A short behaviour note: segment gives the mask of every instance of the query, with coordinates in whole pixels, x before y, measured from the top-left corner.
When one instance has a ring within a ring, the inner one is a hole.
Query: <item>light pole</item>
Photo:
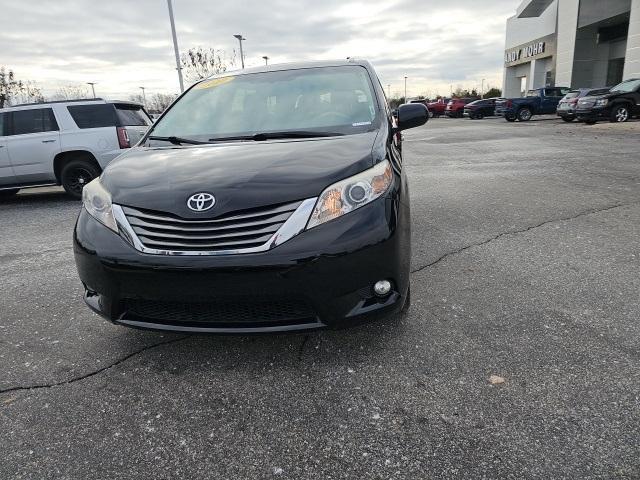
[[[390,101],[391,98],[391,84],[389,84],[387,85],[388,89],[388,97]]]
[[[404,103],[407,103],[407,76],[404,76]]]
[[[95,89],[94,85],[95,85],[96,82],[87,82],[87,84],[91,85],[93,96],[93,98],[96,98]]]
[[[247,39],[240,34],[235,34],[237,35],[232,35],[239,41],[241,64],[243,70],[245,68],[242,41]]]
[[[481,99],[485,98],[484,97],[484,84],[485,80],[483,77],[482,81],[481,94]]]
[[[177,71],[178,71],[179,83],[181,93],[184,92],[184,85],[183,81],[182,70],[180,62],[180,57],[177,39],[173,13],[172,4],[172,0],[167,0],[168,7],[171,27],[173,40],[176,63]]]
[[[146,108],[146,100],[145,87],[141,86],[139,87],[142,91],[143,99],[143,103]]]
[[[268,56],[264,56],[262,57],[265,61],[265,65],[268,65],[268,61],[269,57]]]

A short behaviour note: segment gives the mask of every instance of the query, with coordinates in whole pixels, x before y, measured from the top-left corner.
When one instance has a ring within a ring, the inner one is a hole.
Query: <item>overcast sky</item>
[[[483,77],[493,86],[501,86],[506,18],[514,14],[520,0],[230,0],[173,0],[178,40],[181,52],[195,46],[212,47],[231,53],[238,46],[232,34],[241,33],[247,38],[244,44],[247,66],[262,64],[262,55],[270,56],[270,63],[355,56],[369,59],[375,66],[384,85],[392,84],[392,93],[402,94],[407,74],[409,96],[449,92],[450,85],[468,88],[479,87]],[[173,93],[179,91],[166,0],[57,0],[53,2],[2,0],[2,26],[0,30],[0,64],[12,68],[20,78],[34,80],[50,96],[62,85],[96,82],[96,94],[110,98],[127,98],[144,86],[148,95],[154,92]]]

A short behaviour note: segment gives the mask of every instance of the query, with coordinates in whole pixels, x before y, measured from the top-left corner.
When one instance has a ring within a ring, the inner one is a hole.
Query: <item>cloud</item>
[[[385,86],[391,83],[393,92],[402,92],[407,75],[409,95],[449,91],[449,85],[471,87],[479,85],[482,77],[495,86],[501,83],[505,20],[516,11],[518,0],[397,0],[373,1],[325,0],[321,2],[306,0],[258,0],[203,2],[195,0],[174,0],[174,10],[181,51],[199,45],[223,49],[230,53],[238,46],[233,34],[242,33],[247,39],[244,45],[247,66],[262,64],[262,55],[268,55],[273,63],[354,56],[371,59]],[[128,96],[138,92],[139,86],[146,86],[148,94],[155,91],[169,93],[177,91],[178,85],[166,1],[150,0],[96,2],[92,0],[58,0],[36,9],[31,2],[13,2],[3,7],[3,26],[0,30],[0,42],[3,64],[13,68],[21,78],[34,80],[49,94],[64,84],[96,82],[97,93],[111,98]]]

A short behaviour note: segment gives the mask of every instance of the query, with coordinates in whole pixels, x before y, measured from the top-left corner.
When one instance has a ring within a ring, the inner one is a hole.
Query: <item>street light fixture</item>
[[[146,100],[145,87],[143,86],[138,87],[142,90],[143,99],[143,103],[146,108]]]
[[[173,40],[177,71],[178,71],[179,83],[181,93],[184,92],[184,87],[180,57],[175,26],[173,13],[172,4],[171,0],[167,0],[168,7],[171,27]]]
[[[262,56],[262,57],[265,61],[265,65],[268,65],[268,61],[269,57],[267,56]]]
[[[237,35],[233,35],[239,42],[240,50],[241,64],[243,70],[245,68],[242,41],[247,39],[240,34],[235,34]]]
[[[87,84],[91,85],[93,96],[93,98],[96,98],[95,89],[94,84],[95,86],[96,82],[87,82]]]

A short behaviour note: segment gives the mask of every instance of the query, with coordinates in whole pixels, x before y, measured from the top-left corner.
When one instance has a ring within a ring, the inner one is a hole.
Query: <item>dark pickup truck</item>
[[[555,114],[559,102],[571,89],[563,87],[548,87],[528,91],[525,97],[508,99],[501,99],[496,102],[495,115],[502,116],[508,121],[513,122],[516,120],[523,121],[529,121],[534,115],[547,114]]]

